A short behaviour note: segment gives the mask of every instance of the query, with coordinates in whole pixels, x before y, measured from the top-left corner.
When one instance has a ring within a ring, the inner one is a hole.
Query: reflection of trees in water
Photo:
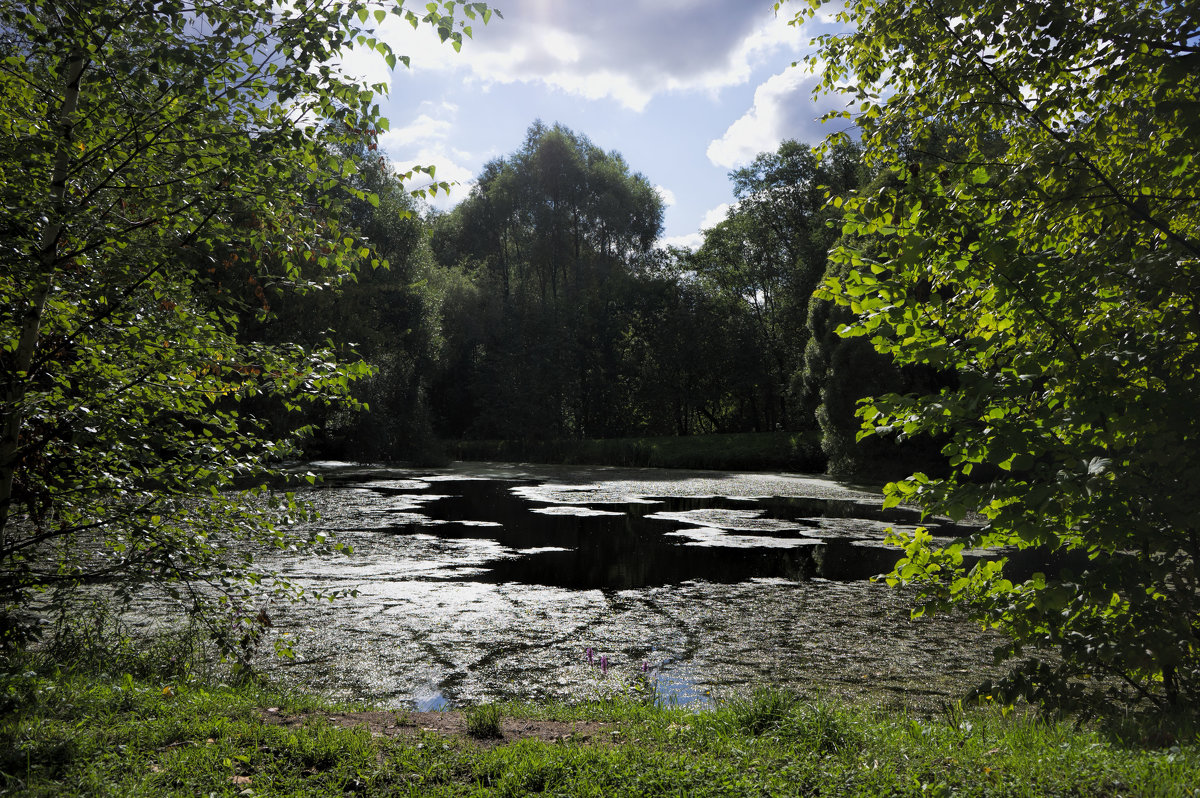
[[[864,579],[888,570],[900,554],[896,549],[880,545],[862,546],[840,526],[838,539],[813,540],[822,533],[816,520],[827,515],[853,521],[857,512],[865,516],[862,539],[871,539],[877,520],[908,520],[904,510],[886,513],[863,502],[779,498],[747,500],[669,497],[650,503],[612,503],[581,505],[577,516],[560,504],[553,513],[535,512],[544,506],[513,494],[514,482],[468,480],[438,484],[439,498],[422,504],[421,510],[433,524],[408,523],[392,532],[433,534],[441,538],[493,540],[518,555],[491,560],[479,581],[544,585],[577,589],[621,589],[676,584],[692,580],[734,584],[758,578],[810,579]]]
[[[765,682],[801,690],[818,687],[824,693],[894,695],[935,705],[987,676],[994,639],[953,618],[910,619],[910,594],[832,571],[834,566],[880,573],[860,545],[880,541],[885,522],[870,516],[869,498],[831,483],[758,475],[705,475],[575,468],[505,467],[489,463],[435,473],[366,468],[322,469],[342,475],[312,494],[322,509],[321,527],[339,534],[356,549],[352,559],[288,561],[286,566],[301,583],[358,588],[358,597],[335,605],[311,604],[276,613],[276,634],[294,634],[301,657],[294,663],[263,662],[275,675],[338,695],[409,708],[435,694],[454,704],[503,698],[581,700],[602,686],[582,654],[588,645],[610,657],[610,675],[631,674],[646,660],[699,695],[710,689],[720,695]],[[770,536],[793,542],[826,536],[796,549],[701,547],[667,533],[697,528],[664,513],[728,523],[713,536]],[[809,491],[835,500],[780,496],[750,500],[662,494],[711,492],[737,496]],[[621,514],[575,517],[536,511],[568,512],[573,507]],[[818,581],[822,569],[837,580]]]

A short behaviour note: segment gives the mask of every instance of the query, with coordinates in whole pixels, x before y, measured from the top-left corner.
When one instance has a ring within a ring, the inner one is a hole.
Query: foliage
[[[824,193],[850,191],[863,176],[858,148],[848,144],[822,156],[794,141],[730,174],[740,203],[724,222],[709,231],[699,252],[651,248],[661,226],[662,202],[644,176],[630,173],[623,159],[560,125],[549,127],[537,122],[520,150],[485,167],[470,198],[449,214],[434,219],[431,244],[444,273],[437,278],[455,295],[443,301],[441,373],[431,388],[438,432],[449,437],[500,438],[525,447],[529,442],[653,435],[814,429],[812,421],[787,422],[786,389],[799,361],[808,301],[825,267],[825,252],[835,233],[826,224],[836,213],[823,206]]]
[[[347,197],[376,201],[352,182],[353,166],[336,149],[348,139],[370,137],[386,125],[372,101],[377,90],[343,78],[333,62],[351,46],[371,47],[394,65],[397,57],[373,37],[371,25],[391,14],[433,26],[456,47],[471,29],[454,16],[490,15],[481,3],[430,3],[420,15],[396,3],[359,2],[280,4],[258,1],[107,4],[2,0],[0,18],[5,54],[0,72],[0,239],[5,265],[0,284],[4,314],[0,321],[0,612],[7,641],[16,609],[44,590],[62,607],[63,593],[82,585],[109,585],[124,600],[149,584],[164,590],[192,612],[220,604],[245,645],[266,617],[253,602],[260,592],[296,597],[302,592],[251,561],[255,547],[322,546],[323,538],[294,539],[279,528],[301,512],[289,498],[247,489],[288,446],[245,409],[249,398],[271,396],[289,406],[346,398],[349,383],[366,369],[345,365],[327,349],[246,341],[239,333],[248,306],[267,313],[269,289],[337,284],[371,251],[337,219]]]
[[[311,346],[332,345],[343,361],[364,360],[374,372],[353,387],[353,396],[363,404],[311,407],[301,418],[315,427],[313,436],[302,444],[307,457],[379,461],[436,457],[437,443],[433,440],[427,394],[429,381],[436,369],[441,346],[438,312],[442,292],[429,284],[433,266],[425,222],[417,213],[417,205],[386,158],[359,142],[346,153],[357,169],[351,183],[366,195],[350,198],[338,216],[341,223],[358,232],[374,266],[360,269],[334,291],[297,292],[279,288],[268,293],[273,313],[264,318],[247,320],[246,335],[254,340],[295,341]],[[276,428],[295,426],[298,413],[288,413],[276,421]]]
[[[626,317],[617,347],[618,376],[627,408],[620,415],[627,423],[623,431],[635,434],[670,433],[679,436],[720,433],[751,429],[757,423],[756,398],[762,380],[760,343],[747,304],[717,289],[713,282],[695,274],[689,253],[678,250],[656,251],[627,282],[620,301]]]
[[[510,157],[487,163],[470,197],[439,223],[433,239],[440,264],[467,272],[484,307],[467,316],[447,307],[445,338],[456,347],[447,353],[448,369],[434,391],[455,401],[434,401],[437,406],[470,407],[466,429],[443,426],[444,433],[500,436],[518,439],[611,434],[620,426],[623,402],[621,381],[617,376],[626,286],[637,264],[649,255],[662,223],[662,201],[645,176],[632,172],[619,153],[605,152],[584,137],[561,126],[549,128],[539,122],[530,127],[523,147]]]
[[[731,700],[728,708],[735,723],[749,734],[757,735],[772,734],[793,742],[799,747],[806,748],[819,755],[832,755],[860,750],[863,743],[862,735],[853,720],[847,714],[828,704],[805,701],[800,696],[773,688],[759,687],[750,696]]]
[[[1156,704],[1200,703],[1200,495],[1197,271],[1200,173],[1194,166],[1200,105],[1200,22],[1190,6],[1105,0],[1057,5],[1008,0],[986,2],[854,0],[839,15],[853,30],[822,39],[823,86],[852,93],[869,160],[894,172],[895,181],[872,196],[847,204],[845,232],[878,241],[874,252],[846,245],[833,256],[848,269],[844,279],[827,281],[824,294],[854,312],[842,334],[863,337],[897,362],[957,373],[957,386],[930,393],[878,396],[863,405],[864,434],[943,435],[952,472],[942,480],[919,473],[888,487],[889,503],[908,501],[956,518],[978,510],[988,523],[966,540],[940,548],[922,531],[901,539],[907,550],[890,581],[921,583],[932,606],[962,605],[1012,638],[1000,656],[1029,655],[1003,689],[1049,702],[1080,697],[1076,676],[1100,677]],[[1073,566],[1018,579],[996,562],[965,568],[961,551],[974,546],[1006,546],[1075,555]]]
[[[756,689],[751,696],[734,700],[731,704],[732,713],[737,725],[749,733],[757,735],[781,727],[800,703],[799,697],[793,694],[763,687]]]
[[[19,652],[9,652],[11,657],[6,664],[11,671],[50,673],[60,669],[73,674],[119,679],[126,674],[137,680],[179,680],[211,675],[214,671],[214,652],[208,632],[196,618],[169,630],[165,624],[155,628],[155,633],[147,638],[135,638],[124,621],[107,602],[94,600],[90,604],[60,608],[38,645]]]
[[[822,155],[796,141],[784,141],[775,152],[761,153],[751,164],[730,173],[737,202],[721,223],[709,230],[690,264],[723,294],[745,304],[756,335],[753,351],[761,356],[758,361],[762,398],[756,429],[813,429],[812,407],[800,407],[794,415],[790,413],[787,391],[792,375],[799,370],[806,341],[805,322],[812,294],[825,270],[827,252],[836,234],[829,223],[838,213],[824,201],[830,195],[843,196],[857,187],[865,176],[858,148],[851,143],[841,143]]]
[[[832,796],[923,795],[1028,796],[1044,795],[1189,797],[1200,776],[1200,760],[1194,738],[1164,738],[1150,751],[1118,743],[1093,730],[1042,722],[992,708],[968,708],[946,718],[880,713],[796,702],[789,722],[753,733],[739,726],[729,705],[698,711],[619,701],[567,706],[505,706],[510,716],[563,724],[552,738],[483,745],[474,739],[421,732],[396,713],[400,734],[391,737],[336,725],[328,719],[347,710],[300,695],[283,695],[255,686],[235,688],[203,682],[25,672],[0,679],[4,696],[21,695],[14,711],[0,715],[0,789],[25,795],[100,794],[193,795],[197,794],[320,795],[352,793],[375,795],[685,795],[697,796],[818,794]],[[849,733],[850,745],[833,744],[839,734],[820,734],[818,727]],[[605,727],[581,726],[599,720]]]
[[[814,296],[809,304],[802,367],[793,375],[790,391],[800,413],[815,418],[828,474],[884,481],[904,476],[917,470],[940,474],[944,469],[944,459],[939,452],[944,440],[910,436],[899,442],[896,434],[857,435],[863,425],[857,414],[859,399],[889,393],[927,392],[955,384],[952,372],[917,365],[898,366],[889,356],[877,351],[866,337],[841,337],[837,331],[853,319],[852,311],[824,296]],[[836,244],[875,255],[876,236],[856,237],[846,235]],[[852,268],[848,262],[834,258],[827,264],[824,279],[838,282],[846,278]],[[876,192],[892,176],[885,172],[861,190],[868,196]]]
[[[461,441],[453,448],[454,460],[475,460],[526,461],[544,463],[586,464],[633,467],[729,470],[734,471],[780,471],[819,472],[824,466],[819,439],[812,433],[710,433],[695,435],[672,435],[632,438],[565,440],[526,443],[506,441]]]

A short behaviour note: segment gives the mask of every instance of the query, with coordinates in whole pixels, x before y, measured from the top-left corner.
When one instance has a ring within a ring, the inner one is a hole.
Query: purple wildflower
[[[591,647],[587,647],[584,651],[590,666],[594,664],[594,649]]]
[[[602,675],[606,675],[608,667],[608,659],[606,655],[602,655],[600,658],[600,666]]]

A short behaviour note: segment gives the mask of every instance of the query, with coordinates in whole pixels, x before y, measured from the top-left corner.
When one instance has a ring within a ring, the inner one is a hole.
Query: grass
[[[1200,737],[1188,722],[1128,717],[1108,725],[1053,722],[995,706],[947,706],[941,713],[919,715],[801,698],[766,687],[700,712],[633,698],[584,703],[482,705],[464,710],[467,736],[443,736],[424,730],[393,737],[373,736],[364,728],[335,726],[329,715],[362,707],[329,704],[312,695],[235,678],[205,654],[202,636],[190,628],[136,645],[102,612],[88,621],[62,624],[48,644],[34,652],[9,652],[0,663],[0,795],[429,796],[730,796],[880,796],[1200,796]],[[545,739],[500,739],[501,718],[560,722]],[[608,724],[589,735],[572,733],[581,720]],[[272,723],[279,714],[304,716],[300,725]]]
[[[487,739],[498,738],[502,736],[501,725],[501,712],[500,707],[492,703],[468,708],[465,712],[467,735],[477,739]]]
[[[1200,747],[1194,735],[1158,749],[1093,728],[1048,722],[987,707],[954,710],[934,716],[914,716],[802,700],[766,689],[700,713],[624,700],[578,705],[480,707],[467,711],[468,722],[497,728],[501,717],[607,721],[608,730],[590,740],[524,741],[483,746],[468,737],[372,737],[366,730],[335,727],[324,717],[332,708],[305,694],[207,682],[194,676],[165,680],[46,670],[4,674],[0,686],[5,704],[0,720],[0,790],[20,795],[416,795],[509,796],[543,794],[582,796],[751,795],[1195,796],[1200,782]],[[289,728],[263,721],[266,706],[285,712],[316,712],[301,726]]]
[[[448,445],[457,460],[522,460],[549,463],[602,465],[632,467],[681,468],[720,470],[784,470],[819,472],[825,469],[825,457],[821,450],[818,434],[777,433],[712,434],[678,437],[674,436],[610,439],[562,440],[535,442],[503,441],[464,441]]]

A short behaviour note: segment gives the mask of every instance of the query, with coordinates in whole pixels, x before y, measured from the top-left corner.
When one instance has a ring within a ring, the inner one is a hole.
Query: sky
[[[656,186],[666,205],[661,245],[699,246],[702,231],[722,220],[733,199],[729,173],[790,138],[815,144],[831,129],[818,121],[825,111],[844,108],[844,98],[811,98],[816,78],[804,65],[790,66],[810,52],[812,36],[834,30],[827,17],[798,27],[787,24],[802,3],[786,3],[777,16],[770,0],[495,0],[491,5],[502,13],[485,26],[477,19],[458,54],[424,25],[416,32],[405,21],[389,17],[375,32],[399,54],[410,56],[411,66],[390,71],[377,54],[361,49],[342,57],[342,68],[351,75],[390,85],[389,95],[379,104],[391,127],[378,143],[401,173],[415,164],[436,166],[437,179],[457,182],[449,196],[439,195],[431,203],[444,211],[465,197],[484,164],[519,149],[532,122],[561,123],[605,150],[620,152],[631,168]]]

